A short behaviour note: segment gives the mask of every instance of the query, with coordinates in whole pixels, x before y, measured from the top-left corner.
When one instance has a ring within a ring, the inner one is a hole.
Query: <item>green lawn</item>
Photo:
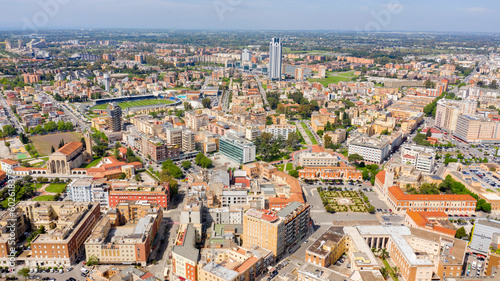
[[[129,108],[130,107],[134,107],[150,105],[163,104],[171,104],[174,102],[170,100],[151,99],[153,100],[144,100],[140,101],[126,102],[118,103],[119,106],[123,109]],[[92,108],[93,109],[98,109],[102,110],[107,108],[108,104],[104,104],[98,105]]]
[[[34,201],[54,201],[54,196],[52,195],[41,195],[43,196],[39,196],[32,199]]]
[[[51,183],[45,190],[45,191],[55,193],[63,193],[65,191],[67,184],[65,183]]]
[[[36,190],[42,187],[44,185],[41,183],[32,183],[31,186]]]
[[[94,167],[100,162],[102,158],[93,158],[95,159],[91,162],[87,164],[82,164],[80,168],[90,168]]]
[[[286,171],[293,170],[293,163],[287,163],[286,166]]]
[[[284,171],[284,164],[278,164],[280,165],[276,165],[276,166],[279,172],[280,171]]]
[[[330,72],[326,73],[326,78],[322,79],[308,79],[309,82],[317,82],[321,83],[324,87],[326,87],[330,84],[338,84],[338,82],[343,81],[345,82],[353,80],[351,79],[355,77],[358,77],[354,75],[354,71],[350,71],[346,72]]]
[[[313,145],[317,145],[318,143],[314,136],[313,135],[311,131],[310,131],[305,123],[301,122],[302,127],[303,127],[306,132],[306,133],[309,137]]]

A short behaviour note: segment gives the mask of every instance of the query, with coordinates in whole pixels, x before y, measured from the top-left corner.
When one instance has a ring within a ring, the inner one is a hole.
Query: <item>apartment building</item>
[[[184,152],[188,152],[193,151],[196,149],[195,134],[195,133],[189,130],[183,130],[182,133],[182,151]]]
[[[442,212],[453,215],[472,215],[475,211],[477,200],[469,195],[448,194],[444,195],[423,195],[419,194],[415,195],[405,194],[398,186],[393,186],[388,189],[388,202],[394,212],[404,214],[408,211],[431,212]]]
[[[160,163],[168,159],[179,159],[181,150],[179,146],[165,143],[162,139],[158,138],[153,138],[142,136],[141,154],[145,156],[146,158],[156,162],[156,163]]]
[[[500,143],[500,122],[491,120],[487,118],[476,115],[461,115],[458,117],[456,129],[454,135],[460,139],[468,143]]]
[[[298,244],[309,232],[312,222],[310,218],[310,211],[311,207],[309,204],[305,204],[298,202],[292,202],[280,209],[276,214],[276,215],[284,220],[284,229],[285,233],[284,237],[285,241],[285,247],[292,247]]]
[[[381,139],[369,137],[360,137],[355,139],[349,143],[348,155],[357,154],[363,157],[363,161],[371,163],[380,164],[387,158],[389,154],[391,149],[390,142],[384,139]]]
[[[435,126],[442,129],[452,132],[456,130],[457,123],[459,115],[472,115],[476,113],[477,106],[477,102],[472,100],[456,100],[442,99],[437,102],[435,121]]]
[[[270,133],[274,136],[275,139],[281,138],[285,140],[288,139],[288,135],[291,133],[295,133],[296,129],[295,125],[287,124],[285,125],[270,125],[266,126],[265,132]]]
[[[243,220],[243,247],[247,248],[252,247],[255,245],[270,250],[275,257],[280,255],[284,252],[285,246],[285,226],[284,219],[277,216],[274,212],[250,209],[245,212]]]
[[[109,192],[109,207],[114,208],[120,203],[124,203],[131,200],[134,201],[146,201],[152,203],[156,203],[160,207],[167,209],[170,197],[169,198],[170,192],[168,184],[160,185],[151,185],[143,184],[145,185],[123,183],[122,181],[117,183],[113,183]]]
[[[198,263],[200,255],[199,249],[195,248],[195,230],[189,223],[182,233],[182,240],[172,247],[172,264],[171,266],[173,275],[178,278],[183,280],[190,281],[196,281],[198,277]]]
[[[227,249],[218,249],[215,251],[206,251],[202,258],[205,261],[200,262],[200,269],[198,275],[198,281],[228,281],[232,280],[247,281],[257,280],[258,278],[271,264],[274,259],[272,252],[268,250],[258,247],[253,247],[249,249],[238,247],[237,248]]]
[[[142,216],[137,214],[133,214],[136,222],[132,223],[129,212],[122,215],[122,210],[129,211],[130,208],[118,208],[111,213],[119,215],[117,216],[128,216],[130,220],[123,220],[128,224],[124,226],[116,220],[112,224],[112,216],[104,216],[94,229],[91,234],[85,242],[86,258],[96,257],[100,264],[111,264],[134,263],[146,266],[150,254],[155,245],[155,239],[161,223],[163,213],[161,209],[150,205],[146,212],[142,212]]]
[[[167,128],[165,131],[166,138],[166,142],[171,145],[173,145],[181,147],[182,145],[182,135],[183,129],[179,128]]]
[[[306,167],[315,167],[334,166],[336,165],[338,161],[337,157],[335,157],[331,154],[326,152],[317,152],[319,153],[314,152],[308,153],[309,152],[304,152],[299,155],[299,166]]]
[[[334,132],[330,131],[324,132],[324,134],[323,138],[328,135],[331,139],[331,142],[334,144],[339,144],[345,141],[347,137],[347,133],[346,129],[336,129]]]
[[[98,223],[101,213],[98,202],[71,202],[53,201],[49,202],[25,201],[21,201],[18,206],[24,213],[30,224],[32,229],[37,229],[41,226],[45,227],[46,233],[40,234],[33,239],[31,243],[31,254],[24,258],[27,266],[35,268],[41,266],[61,266],[68,267],[76,263],[76,261],[84,256],[84,243],[94,227]]]
[[[255,161],[256,153],[256,149],[255,145],[251,142],[244,139],[237,138],[221,137],[219,141],[219,152],[230,159],[235,161],[240,164],[243,164]]]
[[[349,236],[346,235],[343,230],[343,227],[333,227],[333,226],[328,229],[312,244],[306,249],[305,257],[305,261],[323,267],[327,268],[331,265],[336,263],[336,262],[344,253],[348,252],[348,245],[350,241]]]
[[[140,116],[135,116],[132,118],[130,118],[132,124],[136,126],[138,131],[144,134],[150,135],[153,136],[158,136],[162,133],[163,133],[164,128],[161,121],[156,120],[149,115],[138,115]]]
[[[69,199],[74,202],[97,202],[100,204],[101,210],[105,210],[109,205],[109,195],[108,191],[109,187],[104,180],[94,180],[82,179],[78,179],[70,183],[67,188],[69,195]]]
[[[189,111],[185,113],[185,117],[184,119],[186,126],[196,132],[203,128],[208,126],[209,124],[209,119],[207,114],[205,114],[201,113],[201,110],[192,110],[194,111]]]
[[[401,160],[403,164],[409,164],[413,166],[418,170],[427,173],[432,173],[434,168],[435,160],[435,148],[413,145],[403,145],[401,152]]]

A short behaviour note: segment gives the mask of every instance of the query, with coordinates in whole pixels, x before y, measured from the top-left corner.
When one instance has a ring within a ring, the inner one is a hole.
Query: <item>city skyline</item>
[[[283,1],[264,2],[260,1],[196,0],[192,3],[175,3],[171,1],[150,0],[140,5],[129,0],[120,1],[120,6],[114,1],[100,1],[90,0],[83,2],[53,0],[34,4],[25,0],[3,3],[3,14],[0,20],[0,30],[11,30],[82,29],[118,28],[135,29],[224,29],[251,30],[315,30],[350,31],[426,31],[449,32],[498,32],[496,15],[500,8],[500,3],[490,0],[474,3],[466,1],[411,1],[407,3],[398,0],[382,1],[367,0],[359,1],[328,1],[320,0],[305,3],[301,1],[287,2],[285,6]]]

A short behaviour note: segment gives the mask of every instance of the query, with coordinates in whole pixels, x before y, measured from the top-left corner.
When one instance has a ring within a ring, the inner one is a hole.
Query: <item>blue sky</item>
[[[433,31],[496,32],[500,32],[500,1],[496,0],[319,0],[151,0],[3,0],[0,7],[0,29],[21,29],[25,28],[48,29],[113,28],[199,29],[239,29],[262,30],[366,30]]]

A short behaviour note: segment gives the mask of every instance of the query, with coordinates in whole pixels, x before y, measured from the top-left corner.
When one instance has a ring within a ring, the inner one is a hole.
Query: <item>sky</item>
[[[2,0],[0,7],[0,30],[86,29],[100,29],[104,28],[123,29],[202,29],[259,30],[326,30],[383,31],[494,32],[500,32],[500,1],[495,0],[319,0],[143,0]]]

